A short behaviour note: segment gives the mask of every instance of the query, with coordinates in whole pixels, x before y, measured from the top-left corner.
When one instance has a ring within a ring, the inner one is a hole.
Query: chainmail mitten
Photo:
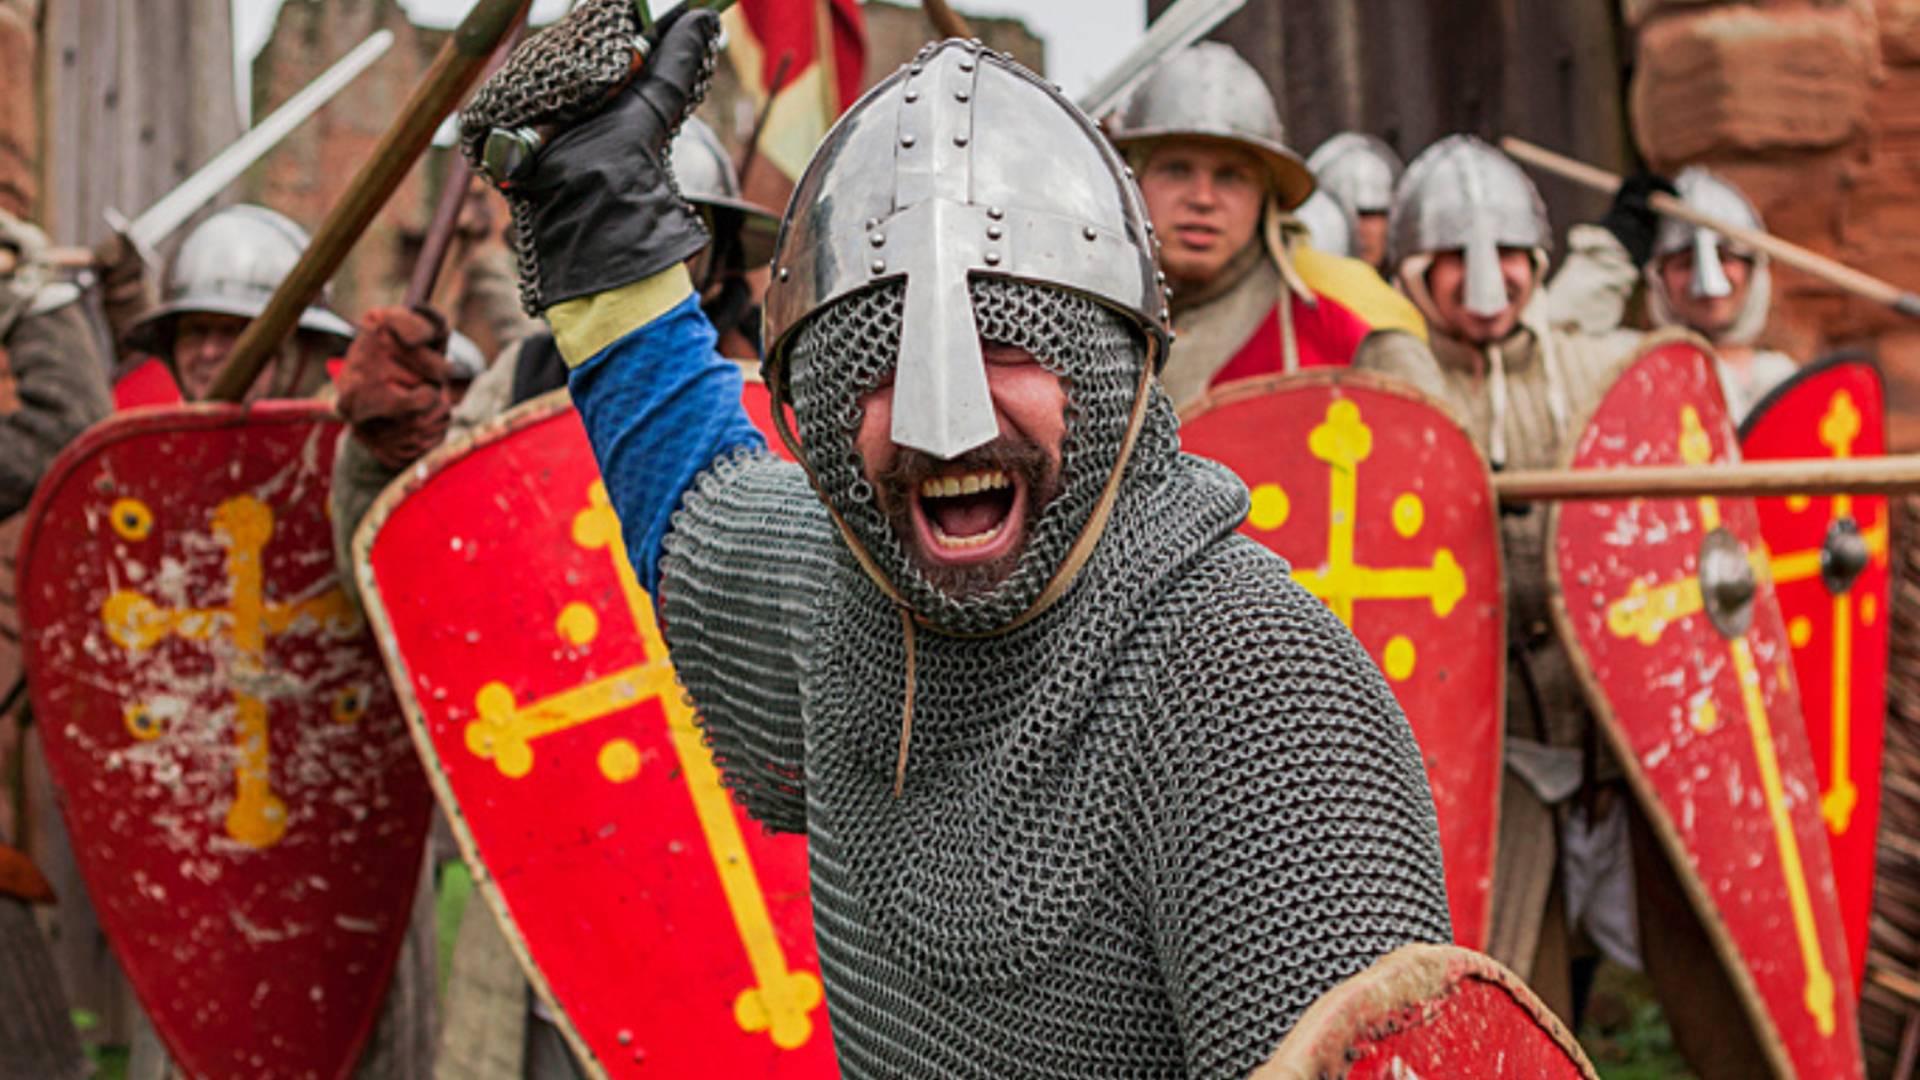
[[[533,129],[552,134],[525,172],[502,187],[512,210],[523,303],[530,312],[642,279],[689,258],[707,244],[708,233],[699,215],[681,198],[666,149],[680,126],[704,97],[712,75],[720,21],[711,11],[680,9],[661,20],[643,42],[630,0],[584,0],[562,21],[528,41],[480,91],[462,117],[461,138],[465,154],[478,168],[489,136],[496,129]],[[646,64],[634,75],[637,50],[647,51]]]

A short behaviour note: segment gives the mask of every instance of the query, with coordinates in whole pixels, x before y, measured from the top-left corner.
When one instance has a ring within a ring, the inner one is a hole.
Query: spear
[[[264,311],[242,334],[207,396],[212,401],[239,401],[358,240],[429,145],[437,128],[465,97],[506,35],[526,18],[532,0],[478,0],[441,50],[421,83],[319,229],[309,247],[269,301]]]
[[[460,215],[472,186],[473,173],[464,154],[456,151],[452,155],[441,196],[424,237],[421,250],[416,260],[404,302],[409,308],[430,303],[458,227]],[[499,69],[524,37],[527,25],[523,22],[516,26],[496,50],[483,75],[488,78]]]
[[[1749,497],[1804,495],[1894,496],[1920,491],[1920,453],[1872,458],[1841,459],[1819,458],[1694,465],[1644,466],[1598,469],[1505,470],[1492,476],[1492,487],[1499,500],[1506,503],[1634,498]]]
[[[1660,214],[1716,233],[1768,255],[1782,263],[1809,274],[1854,295],[1885,305],[1909,317],[1920,318],[1920,295],[1760,230],[1748,228],[1713,217],[1664,192],[1653,192],[1648,203]],[[1605,194],[1613,194],[1622,182],[1620,177],[1586,163],[1553,152],[1510,135],[1501,140],[1501,147],[1510,155],[1526,164]]]

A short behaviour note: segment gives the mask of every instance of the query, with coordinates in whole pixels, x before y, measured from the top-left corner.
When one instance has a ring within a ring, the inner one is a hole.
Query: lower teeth
[[[934,530],[935,537],[941,547],[949,549],[972,549],[983,545],[998,537],[1005,523],[995,526],[986,532],[966,537],[953,537],[943,532],[936,526]]]

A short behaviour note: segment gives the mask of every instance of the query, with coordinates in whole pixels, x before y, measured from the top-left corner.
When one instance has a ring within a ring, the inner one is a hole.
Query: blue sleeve
[[[737,449],[763,449],[766,443],[741,406],[742,378],[738,366],[715,353],[716,334],[699,307],[697,296],[691,296],[662,316],[633,331],[573,369],[568,380],[572,399],[582,418],[640,583],[650,595],[657,595],[662,547],[673,514],[698,475],[717,459]]]

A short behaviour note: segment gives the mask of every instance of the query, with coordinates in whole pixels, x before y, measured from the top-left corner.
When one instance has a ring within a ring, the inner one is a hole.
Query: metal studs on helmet
[[[1001,54],[952,39],[928,50],[868,92],[831,129],[796,187],[777,244],[772,281],[765,298],[768,384],[780,394],[792,333],[808,316],[834,301],[885,281],[905,279],[904,316],[893,388],[891,441],[948,460],[991,441],[999,435],[968,287],[972,276],[1003,277],[1080,293],[1125,315],[1142,329],[1157,361],[1169,337],[1167,300],[1155,264],[1144,203],[1118,156],[1090,120],[1050,85]]]
[[[1732,290],[1720,258],[1720,248],[1728,242],[1718,233],[1673,219],[1661,218],[1652,252],[1656,261],[1690,247],[1695,255],[1691,294],[1698,298],[1716,298],[1731,295]],[[1761,230],[1764,225],[1757,211],[1739,190],[1707,169],[1696,166],[1684,169],[1674,181],[1682,200],[1698,211],[1731,224]]]
[[[1331,137],[1314,150],[1306,161],[1321,190],[1336,198],[1354,215],[1389,212],[1392,207],[1395,187],[1405,168],[1400,158],[1384,141],[1373,136],[1356,132],[1342,132]]]
[[[1225,144],[1252,152],[1267,168],[1282,207],[1289,210],[1302,204],[1315,189],[1314,176],[1298,155],[1285,144],[1284,132],[1271,91],[1258,72],[1229,45],[1204,41],[1175,55],[1133,92],[1114,127],[1112,139],[1121,148],[1142,147],[1162,139],[1191,139]]]
[[[1509,301],[1499,264],[1501,247],[1545,251],[1551,249],[1552,236],[1545,205],[1538,191],[1517,163],[1489,144],[1471,135],[1455,135],[1437,142],[1413,160],[1400,182],[1388,226],[1390,263],[1397,267],[1412,255],[1459,250],[1465,258],[1465,310],[1488,318],[1504,311]]]
[[[778,216],[744,198],[742,186],[729,154],[711,128],[697,117],[688,116],[670,146],[670,165],[683,198],[714,217],[730,219],[719,224],[723,229],[736,223],[745,266],[764,266],[771,258],[778,227]]]
[[[225,314],[249,319],[257,317],[306,249],[310,237],[300,226],[280,213],[255,205],[239,205],[219,211],[194,229],[184,240],[168,267],[162,287],[161,304],[127,332],[128,345],[161,356],[171,352],[177,319],[187,313]],[[325,294],[300,315],[299,329],[348,341],[354,336],[353,326],[327,308]]]

